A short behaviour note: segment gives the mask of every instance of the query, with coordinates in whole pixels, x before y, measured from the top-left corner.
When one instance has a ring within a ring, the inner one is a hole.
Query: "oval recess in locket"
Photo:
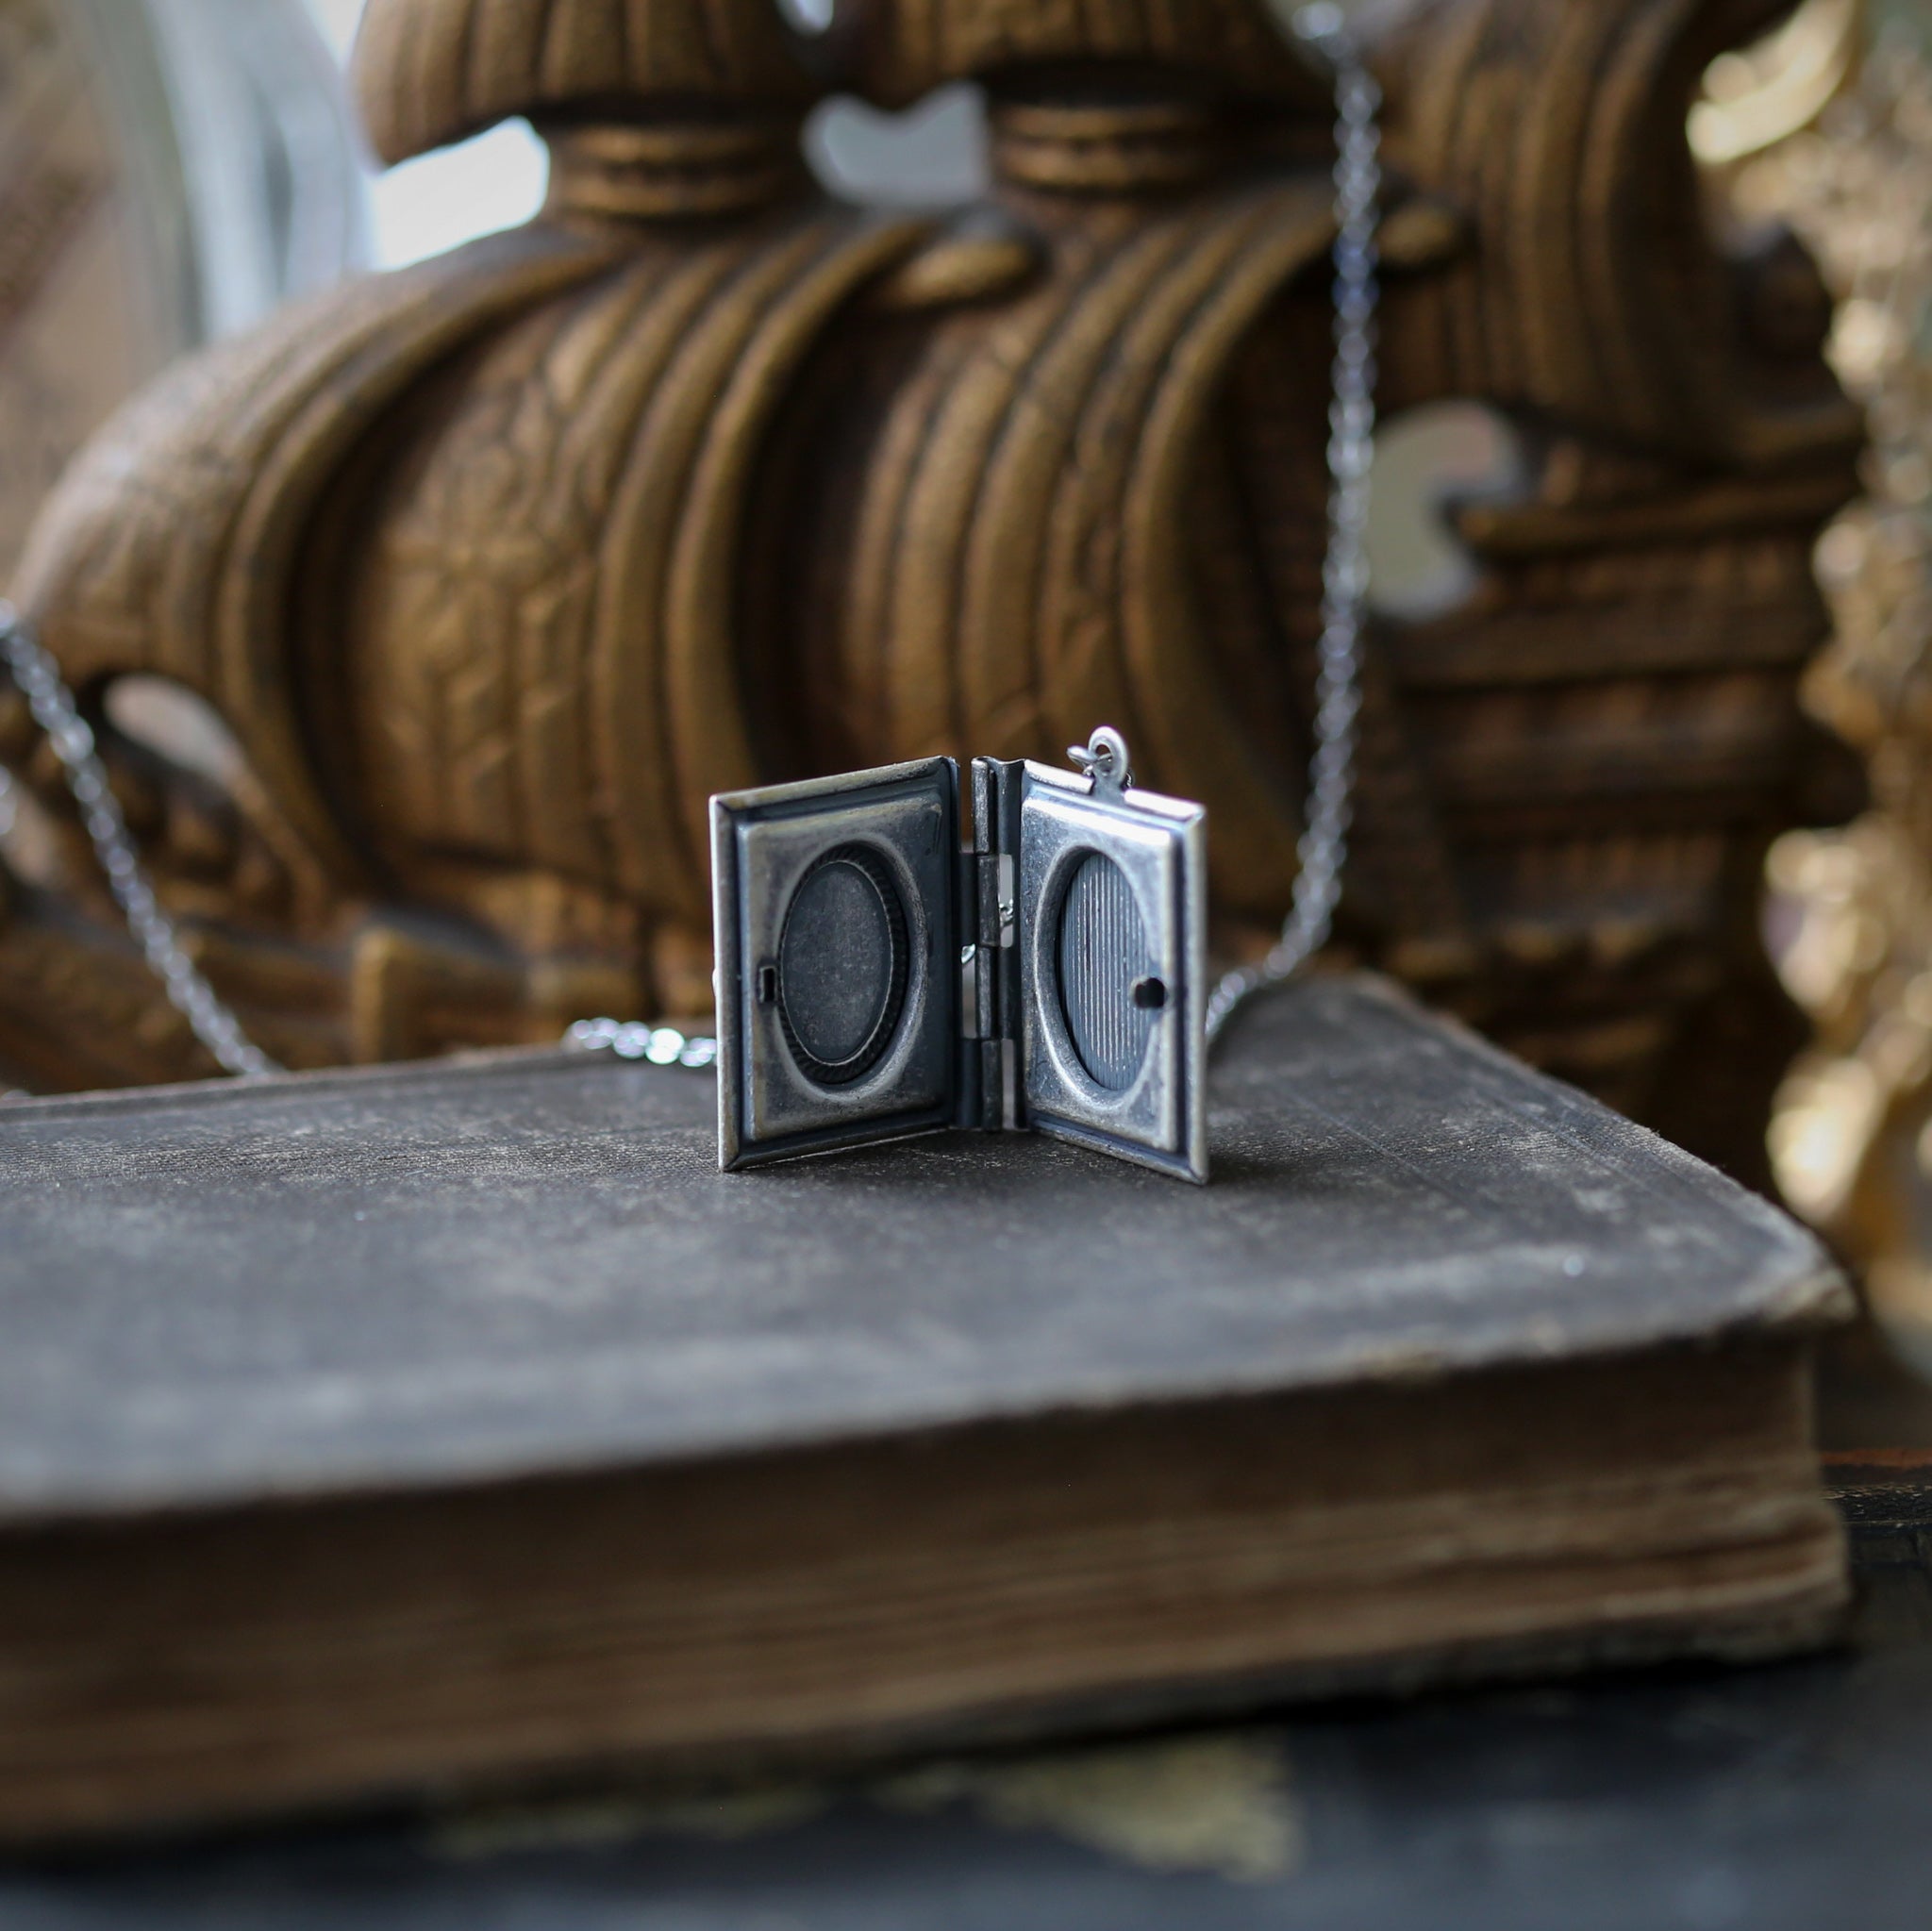
[[[908,917],[899,887],[884,856],[857,843],[841,846],[817,860],[801,882],[787,911],[778,951],[776,998],[786,1040],[802,1073],[821,1086],[839,1087],[857,1083],[876,1066],[891,1043],[905,1007],[910,967]]]
[[[1166,994],[1139,903],[1126,876],[1110,857],[1098,850],[1088,853],[1070,880],[1060,906],[1058,957],[1060,1003],[1068,1037],[1084,1072],[1104,1090],[1120,1093],[1133,1085],[1144,1067]]]

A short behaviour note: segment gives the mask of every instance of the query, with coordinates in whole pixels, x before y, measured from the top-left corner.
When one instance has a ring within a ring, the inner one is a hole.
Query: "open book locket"
[[[1206,812],[1200,806],[1134,790],[1119,734],[1103,730],[1081,757],[1088,773],[980,758],[971,769],[973,843],[962,850],[959,768],[947,757],[713,799],[721,1161],[725,1170],[950,1127],[1036,1130],[1193,1181],[1206,1181]]]

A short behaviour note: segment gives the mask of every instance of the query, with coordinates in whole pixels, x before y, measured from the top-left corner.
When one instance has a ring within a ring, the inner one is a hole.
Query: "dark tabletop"
[[[1862,1590],[1857,1628],[1840,1654],[1754,1670],[1687,1670],[1289,1714],[1247,1730],[1168,1735],[1051,1756],[918,1766],[849,1790],[769,1790],[675,1805],[608,1792],[419,1816],[0,1872],[0,1926],[15,1931],[1714,1931],[1736,1924],[1756,1931],[1921,1931],[1932,1912],[1932,1459],[1899,1454],[1887,1465],[1836,1466]]]

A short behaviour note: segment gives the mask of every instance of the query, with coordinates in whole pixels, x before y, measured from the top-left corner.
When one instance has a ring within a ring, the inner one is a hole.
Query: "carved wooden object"
[[[802,49],[763,0],[373,0],[356,68],[366,121],[391,160],[522,110],[556,153],[551,207],[534,225],[311,307],[168,379],[104,437],[47,510],[20,590],[72,677],[94,697],[130,673],[178,679],[221,711],[246,766],[188,855],[171,832],[186,780],[119,746],[161,866],[216,977],[272,1052],[304,1065],[546,1037],[587,1010],[695,1013],[708,1007],[704,807],[713,790],[939,751],[1054,757],[1103,719],[1129,732],[1145,781],[1208,804],[1223,944],[1258,943],[1291,890],[1320,585],[1328,318],[1327,99],[1252,0],[861,1]],[[1794,687],[1824,627],[1807,563],[1816,527],[1849,492],[1858,425],[1823,364],[1802,263],[1727,258],[1704,221],[1683,124],[1704,64],[1776,15],[1766,0],[1435,0],[1381,15],[1375,55],[1391,95],[1387,407],[1474,396],[1518,423],[1537,457],[1528,497],[1459,516],[1484,574],[1474,601],[1437,623],[1379,628],[1370,668],[1363,801],[1342,944],[1704,1151],[1749,1167],[1792,1017],[1762,964],[1755,913],[1763,850],[1776,830],[1833,808],[1830,752],[1801,721]],[[197,1065],[167,1018],[98,1024],[142,998],[109,923],[34,891],[0,928],[0,1058],[38,1084],[158,1077]],[[986,205],[914,219],[827,201],[799,161],[800,116],[835,85],[898,106],[963,76],[988,90],[993,186]]]

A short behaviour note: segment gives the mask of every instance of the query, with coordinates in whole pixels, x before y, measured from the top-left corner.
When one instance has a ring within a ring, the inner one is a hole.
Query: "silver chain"
[[[688,1035],[675,1028],[602,1018],[577,1022],[567,1030],[563,1043],[569,1051],[610,1051],[621,1059],[643,1061],[661,1067],[679,1066],[699,1071],[716,1065],[719,1049],[716,1038]]]
[[[1331,485],[1309,794],[1291,910],[1277,944],[1259,963],[1225,974],[1208,997],[1206,1030],[1212,1043],[1245,1000],[1293,976],[1328,942],[1341,895],[1354,810],[1362,647],[1369,577],[1366,543],[1374,453],[1379,251],[1381,89],[1358,56],[1339,6],[1317,3],[1298,11],[1294,30],[1323,54],[1333,66],[1338,108],[1333,384],[1327,453]]]
[[[1208,997],[1206,1030],[1211,1042],[1248,997],[1292,977],[1327,941],[1340,898],[1353,815],[1362,641],[1369,574],[1365,544],[1374,458],[1378,307],[1381,90],[1358,56],[1340,7],[1319,0],[1296,13],[1293,30],[1331,63],[1337,97],[1335,349],[1327,457],[1331,483],[1315,725],[1308,804],[1291,908],[1278,943],[1260,963],[1224,975]],[[243,1077],[267,1077],[283,1070],[257,1047],[188,955],[145,871],[87,723],[54,663],[9,605],[0,604],[0,658],[54,748],[109,888],[142,954],[195,1036],[226,1072]],[[658,1065],[705,1069],[717,1061],[717,1040],[667,1027],[598,1019],[578,1022],[565,1034],[566,1046]],[[11,784],[0,767],[0,837],[12,820]]]
[[[162,908],[132,839],[90,728],[50,655],[40,646],[12,607],[0,603],[0,658],[56,753],[110,891],[149,966],[160,980],[170,1003],[185,1017],[196,1037],[226,1073],[244,1077],[266,1077],[282,1070],[249,1040],[236,1018],[184,950],[176,926]]]

